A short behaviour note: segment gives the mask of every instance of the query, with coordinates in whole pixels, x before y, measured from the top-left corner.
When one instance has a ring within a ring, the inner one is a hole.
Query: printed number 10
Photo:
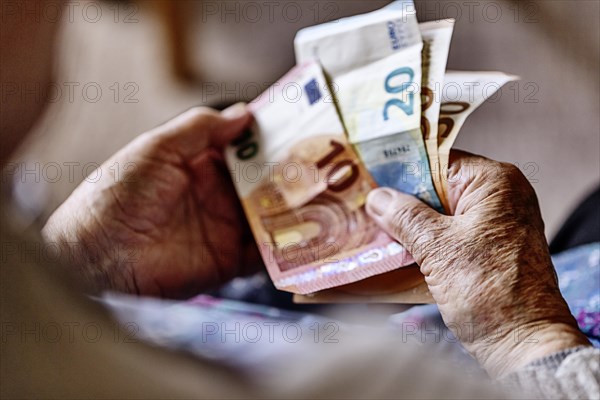
[[[412,68],[404,67],[393,71],[386,77],[385,84],[385,89],[387,93],[394,94],[404,93],[414,80],[414,72]],[[383,116],[386,121],[389,119],[389,107],[398,107],[405,113],[411,116],[414,112],[414,93],[408,93],[408,103],[396,98],[387,101],[384,107]],[[405,82],[398,86],[392,86],[390,81],[394,78],[401,75],[408,75],[410,81]]]

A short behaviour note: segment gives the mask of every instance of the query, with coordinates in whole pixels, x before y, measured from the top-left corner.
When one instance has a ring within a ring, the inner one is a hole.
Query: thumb
[[[380,227],[411,252],[417,263],[421,264],[426,255],[421,251],[410,250],[415,246],[422,246],[435,243],[448,224],[450,218],[439,213],[412,195],[402,193],[389,188],[378,188],[371,191],[367,198],[366,211],[377,223]]]

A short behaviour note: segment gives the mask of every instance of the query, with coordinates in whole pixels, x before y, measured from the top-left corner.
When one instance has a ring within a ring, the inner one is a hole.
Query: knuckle
[[[502,176],[505,182],[512,190],[529,196],[535,193],[529,182],[525,176],[519,168],[513,164],[507,163],[502,163]]]
[[[394,212],[391,220],[393,233],[396,238],[401,241],[417,241],[414,233],[425,232],[427,227],[428,222],[430,219],[425,206],[407,206],[399,208]]]
[[[392,226],[395,237],[399,239],[402,235],[409,223],[412,219],[412,213],[410,209],[406,207],[402,207],[396,210],[395,210],[392,216],[391,221]]]
[[[506,179],[514,179],[521,175],[522,175],[518,167],[511,163],[501,162],[499,164],[501,172],[508,178]]]
[[[202,106],[197,106],[190,108],[187,112],[190,116],[197,117],[202,117],[202,116],[210,114],[212,111],[210,108]]]
[[[211,109],[212,108],[197,106],[199,107],[194,107],[187,111],[186,113],[189,117],[192,123],[200,125],[208,124],[212,124],[217,120],[218,116],[215,110]]]

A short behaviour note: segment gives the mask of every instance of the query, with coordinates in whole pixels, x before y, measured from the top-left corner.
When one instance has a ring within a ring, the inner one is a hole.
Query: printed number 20
[[[402,93],[413,83],[414,77],[414,72],[412,68],[404,67],[393,71],[386,77],[385,84],[385,89],[387,93],[393,94]],[[408,103],[404,102],[399,99],[392,99],[386,102],[383,113],[384,120],[389,120],[389,113],[388,109],[391,107],[398,107],[408,115],[412,115],[414,112],[414,93],[408,93]],[[397,86],[391,86],[391,80],[400,75],[408,75],[409,81]]]

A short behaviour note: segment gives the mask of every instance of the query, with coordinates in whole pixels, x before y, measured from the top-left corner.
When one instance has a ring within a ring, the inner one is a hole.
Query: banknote
[[[297,62],[313,60],[320,62],[328,76],[349,140],[378,185],[391,187],[415,195],[439,211],[444,210],[435,189],[424,140],[421,131],[421,54],[423,44],[414,8],[405,7],[413,2],[405,1],[402,7],[379,10],[368,14],[352,17],[336,22],[300,30],[295,40]]]
[[[310,62],[295,68],[248,106],[256,121],[251,129],[226,149],[226,158],[234,183],[270,276],[277,288],[296,293],[305,294],[354,282],[414,263],[407,251],[380,229],[367,215],[364,207],[367,194],[377,185],[357,155],[344,130],[323,72],[318,63]]]
[[[405,4],[392,8],[385,8],[366,14],[358,15],[303,29],[298,32],[294,40],[294,46],[297,64],[313,60],[319,60],[329,78],[334,78],[384,58],[411,46],[421,46],[421,38],[412,1],[399,2]]]
[[[385,302],[424,303],[433,301],[423,277],[410,254],[371,221],[364,209],[367,193],[377,186],[388,186],[416,196],[441,212],[447,210],[446,181],[449,152],[465,119],[504,84],[516,77],[497,72],[450,72],[444,75],[454,21],[448,20],[418,24],[412,1],[396,1],[382,10],[300,30],[294,42],[298,65],[248,106],[254,117],[254,125],[226,150],[226,159],[238,193],[269,274],[277,288],[295,293],[297,302]]]
[[[424,278],[420,271],[419,267],[415,265],[399,269],[375,276],[353,283],[306,295],[295,294],[293,298],[295,303],[305,304],[324,303],[391,303],[414,304],[425,304],[434,302]]]
[[[449,154],[461,128],[469,115],[479,107],[486,100],[492,98],[501,87],[511,81],[518,80],[519,77],[501,72],[467,71],[447,71],[444,80],[444,87],[442,92],[440,114],[438,125],[438,140],[439,146],[438,150],[440,173],[444,187],[444,192],[447,193],[447,179],[449,159]]]
[[[499,72],[466,72],[450,71],[445,74],[443,90],[437,89],[441,97],[436,101],[441,102],[439,123],[440,165],[444,166],[443,172],[447,174],[449,152],[460,130],[468,116],[474,111],[487,99],[493,96],[506,83],[519,77]],[[434,302],[423,277],[416,267],[407,267],[368,278],[359,282],[329,289],[320,292],[307,295],[294,295],[294,302],[301,303],[428,303]]]
[[[454,19],[426,22],[419,25],[423,40],[422,61],[422,81],[421,96],[422,100],[421,131],[424,139],[432,174],[433,183],[439,198],[445,210],[449,211],[449,208],[440,174],[438,151],[438,125],[441,101],[440,101],[450,44],[454,26]]]

